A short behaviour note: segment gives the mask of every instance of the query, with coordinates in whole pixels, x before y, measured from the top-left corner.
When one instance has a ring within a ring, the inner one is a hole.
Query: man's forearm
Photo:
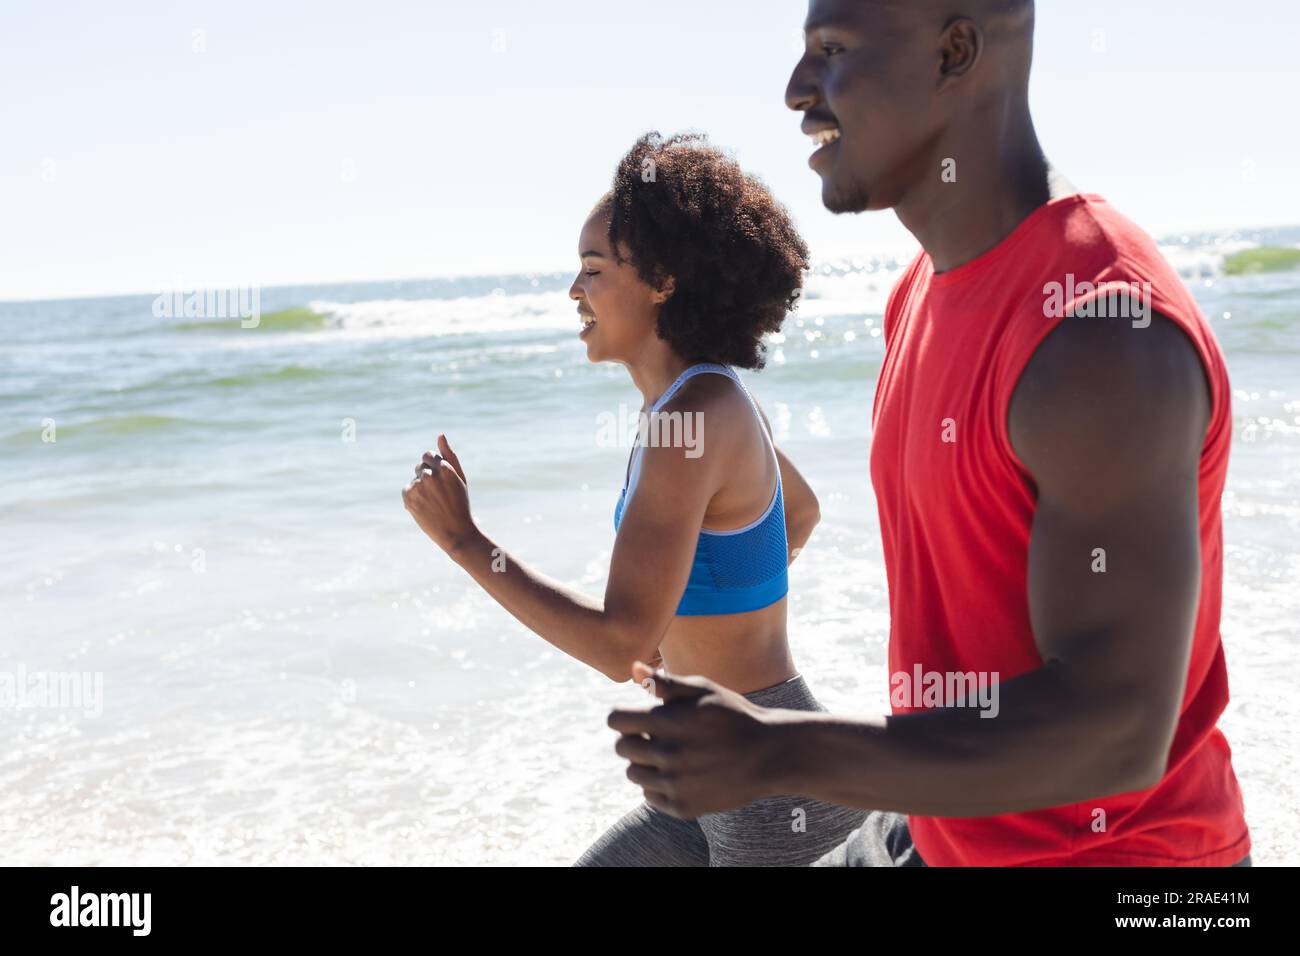
[[[987,816],[1059,806],[1154,785],[1150,755],[1128,732],[1130,721],[1104,702],[1083,700],[1057,668],[1045,667],[1001,686],[999,715],[986,719],[974,708],[942,708],[893,717],[852,719],[821,713],[770,711],[766,791],[775,794],[800,794],[841,805],[930,816]]]

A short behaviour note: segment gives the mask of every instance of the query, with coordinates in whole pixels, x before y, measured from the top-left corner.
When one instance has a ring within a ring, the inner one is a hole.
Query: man
[[[885,314],[886,349],[873,412],[871,476],[877,495],[890,593],[891,716],[876,721],[763,709],[699,677],[654,676],[661,705],[648,712],[617,710],[609,717],[629,773],[653,805],[684,819],[791,792],[878,812],[822,865],[1249,865],[1249,837],[1227,742],[1216,725],[1229,696],[1219,629],[1222,562],[1220,505],[1230,442],[1230,391],[1221,352],[1191,296],[1145,234],[1097,196],[1075,194],[1048,165],[1036,138],[1027,102],[1034,14],[1032,0],[811,0],[805,50],[788,83],[787,102],[820,146],[810,159],[833,213],[893,209],[924,249],[895,287]],[[995,690],[996,706],[976,706],[974,686]]]

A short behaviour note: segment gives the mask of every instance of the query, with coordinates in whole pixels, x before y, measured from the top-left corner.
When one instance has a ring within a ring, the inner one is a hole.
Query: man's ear
[[[658,288],[654,294],[653,299],[656,305],[662,304],[672,297],[675,291],[675,280],[673,276],[668,276],[661,279]]]
[[[981,29],[974,21],[966,17],[956,17],[946,25],[940,38],[939,48],[942,59],[940,69],[940,89],[961,78],[974,69],[981,56],[984,44],[984,37]]]

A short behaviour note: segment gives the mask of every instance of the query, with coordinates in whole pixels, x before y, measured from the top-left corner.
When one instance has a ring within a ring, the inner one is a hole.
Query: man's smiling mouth
[[[809,157],[808,164],[815,169],[821,159],[827,156],[834,148],[841,138],[841,130],[836,124],[824,123],[804,123],[803,130],[809,137],[816,148]]]

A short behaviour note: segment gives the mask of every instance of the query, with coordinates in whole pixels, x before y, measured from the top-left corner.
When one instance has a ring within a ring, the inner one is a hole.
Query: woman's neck
[[[656,350],[656,354],[645,356],[626,365],[634,383],[643,396],[645,409],[649,409],[672,385],[682,373],[693,364],[678,356],[670,350]]]

